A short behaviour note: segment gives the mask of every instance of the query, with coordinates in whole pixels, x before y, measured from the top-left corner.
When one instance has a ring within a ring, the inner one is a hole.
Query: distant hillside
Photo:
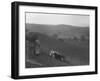
[[[51,36],[56,34],[59,38],[67,38],[74,37],[74,36],[78,38],[80,38],[82,36],[86,36],[84,37],[89,38],[89,27],[79,27],[68,25],[62,25],[64,24],[56,25],[50,25],[36,24],[26,24],[26,29],[33,32],[37,32],[49,35]]]

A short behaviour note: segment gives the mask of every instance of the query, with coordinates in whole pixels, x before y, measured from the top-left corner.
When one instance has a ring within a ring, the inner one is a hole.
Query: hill
[[[33,32],[37,32],[42,33],[47,35],[52,36],[56,34],[59,38],[70,38],[74,37],[81,38],[81,36],[83,36],[88,39],[89,39],[89,27],[79,27],[68,25],[59,24],[61,25],[50,25],[36,24],[26,24],[26,29],[32,31]]]

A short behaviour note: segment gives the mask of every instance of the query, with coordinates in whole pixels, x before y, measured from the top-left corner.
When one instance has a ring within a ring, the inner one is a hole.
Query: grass
[[[88,43],[82,42],[71,40],[66,40],[66,42],[63,42],[59,40],[58,39],[51,36],[48,36],[44,34],[37,33],[39,37],[41,52],[42,53],[38,56],[35,56],[33,52],[31,52],[35,49],[31,50],[30,51],[30,47],[29,45],[33,44],[27,40],[26,41],[26,68],[30,68],[41,67],[50,67],[65,66],[71,66],[84,65],[88,65],[89,63],[89,45]],[[66,62],[62,62],[54,58],[49,56],[49,53],[51,49],[52,49],[61,53],[65,58]]]

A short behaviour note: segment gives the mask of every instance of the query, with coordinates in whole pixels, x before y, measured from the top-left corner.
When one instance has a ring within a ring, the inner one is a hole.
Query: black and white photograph
[[[58,14],[46,13],[38,13],[26,12],[25,15],[26,20],[25,25],[25,67],[28,68],[48,67],[68,66],[74,66],[89,65],[89,31],[90,25],[89,23],[90,19],[89,15],[75,14],[62,14],[56,13]]]
[[[65,76],[80,75],[97,74],[97,8],[96,6],[72,5],[53,4],[43,3],[20,2],[19,2],[13,2],[12,5],[12,42],[11,65],[11,77],[15,79],[36,78],[48,77]]]

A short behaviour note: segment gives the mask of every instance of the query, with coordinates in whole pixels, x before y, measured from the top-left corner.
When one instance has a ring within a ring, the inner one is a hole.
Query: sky
[[[89,26],[89,15],[81,15],[67,14],[66,15],[62,14],[53,14],[39,13],[26,13],[26,23],[35,24],[43,24],[58,25],[58,24],[71,25],[76,26],[85,27]]]

